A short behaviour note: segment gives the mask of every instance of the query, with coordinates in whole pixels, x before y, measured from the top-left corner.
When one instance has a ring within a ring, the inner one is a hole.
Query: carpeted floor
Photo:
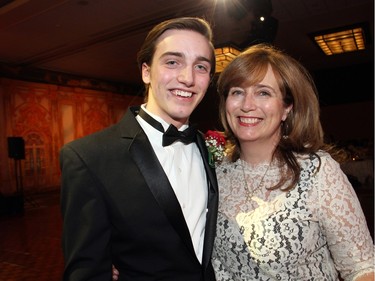
[[[63,265],[63,259],[61,249],[61,218],[59,206],[59,191],[55,191],[36,195],[24,197],[24,212],[20,212],[13,210],[10,214],[0,216],[0,281],[56,281],[61,280]]]

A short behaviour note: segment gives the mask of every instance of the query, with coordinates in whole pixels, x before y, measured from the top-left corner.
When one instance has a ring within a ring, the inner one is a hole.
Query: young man
[[[189,124],[189,117],[203,98],[215,71],[215,61],[211,29],[205,20],[195,18],[177,18],[160,23],[150,31],[138,55],[138,62],[146,88],[146,103],[140,107],[131,107],[119,123],[102,131],[72,142],[61,149],[62,182],[63,248],[66,264],[63,280],[111,280],[113,264],[119,272],[119,280],[171,280],[176,281],[215,280],[210,261],[216,224],[218,197],[215,171],[209,166],[207,151],[202,137]],[[180,131],[187,130],[181,134],[185,139],[176,139],[176,128]]]

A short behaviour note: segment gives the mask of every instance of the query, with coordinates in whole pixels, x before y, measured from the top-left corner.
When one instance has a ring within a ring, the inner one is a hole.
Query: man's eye
[[[204,65],[197,65],[196,68],[200,71],[204,72],[208,72],[208,67]]]
[[[166,63],[167,65],[171,65],[172,66],[177,64],[177,62],[173,60],[174,61],[167,61]]]

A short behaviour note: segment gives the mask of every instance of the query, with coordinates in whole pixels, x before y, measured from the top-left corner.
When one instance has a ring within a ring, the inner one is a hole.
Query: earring
[[[288,139],[289,129],[288,125],[285,120],[284,122],[283,120],[282,125],[283,133],[282,137],[284,140]]]

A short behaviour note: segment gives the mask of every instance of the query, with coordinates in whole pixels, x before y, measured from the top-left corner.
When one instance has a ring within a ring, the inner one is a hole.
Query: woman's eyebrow
[[[267,84],[258,83],[253,85],[256,89],[267,89],[272,92],[275,93],[277,93],[278,89],[276,89],[272,86]]]

